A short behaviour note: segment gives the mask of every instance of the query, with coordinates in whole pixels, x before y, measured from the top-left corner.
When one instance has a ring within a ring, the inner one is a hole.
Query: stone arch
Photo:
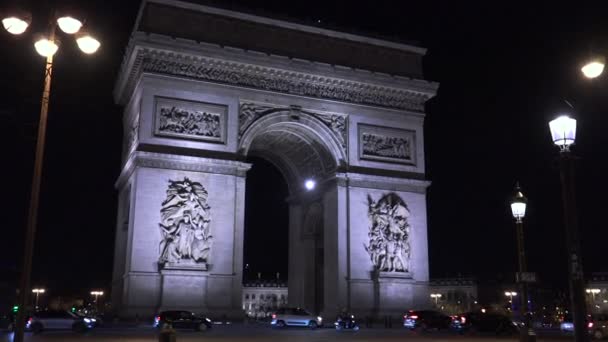
[[[301,112],[294,113],[287,108],[285,110],[265,115],[255,121],[244,131],[239,143],[239,153],[245,156],[255,155],[264,158],[276,166],[286,178],[290,192],[294,194],[299,192],[305,179],[312,178],[318,182],[323,180],[335,172],[337,168],[345,162],[346,154],[335,134],[320,120],[309,114]]]

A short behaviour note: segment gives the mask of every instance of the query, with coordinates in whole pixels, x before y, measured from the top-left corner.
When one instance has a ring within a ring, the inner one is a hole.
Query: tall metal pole
[[[524,243],[523,222],[522,218],[516,218],[516,229],[518,253],[519,274],[520,272],[519,280],[521,296],[520,295],[521,300],[519,308],[520,319],[522,320],[523,326],[520,330],[521,335],[520,337],[522,342],[525,342],[531,340],[530,336],[534,336],[534,332],[532,330],[530,322],[530,318],[527,313],[528,301],[528,289],[527,282],[523,279],[523,274],[527,272]]]
[[[567,243],[570,295],[573,317],[575,342],[581,342],[588,341],[588,334],[585,320],[586,316],[585,291],[580,245],[576,215],[575,187],[574,176],[575,158],[568,149],[563,149],[560,153],[559,161],[560,167],[560,177],[561,181],[566,243]]]
[[[25,312],[29,298],[32,263],[33,252],[37,222],[42,166],[44,154],[47,119],[53,62],[53,54],[47,56],[45,70],[44,86],[42,94],[40,114],[36,147],[34,167],[26,233],[23,260],[23,264],[20,282],[19,305],[16,322],[16,328],[14,338],[14,342],[23,342],[25,316]],[[55,41],[55,26],[51,24],[50,41]]]

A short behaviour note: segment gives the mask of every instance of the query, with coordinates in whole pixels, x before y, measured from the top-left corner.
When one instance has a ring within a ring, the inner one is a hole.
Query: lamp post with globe
[[[41,105],[33,174],[27,225],[26,230],[22,272],[19,290],[19,309],[17,315],[17,322],[25,322],[25,309],[29,299],[33,249],[37,223],[38,210],[46,132],[47,118],[51,87],[51,80],[53,69],[53,58],[59,47],[57,26],[59,31],[69,35],[76,35],[76,42],[81,51],[87,54],[93,54],[100,46],[99,41],[83,29],[83,22],[69,13],[60,13],[56,16],[55,11],[49,23],[49,28],[47,34],[36,39],[34,46],[37,53],[46,58],[44,73],[44,82],[41,100]],[[5,13],[2,23],[5,30],[12,35],[19,35],[25,33],[31,23],[32,17],[29,12],[17,9]],[[14,342],[23,342],[24,324],[16,324]]]
[[[576,342],[588,341],[588,334],[585,321],[586,315],[585,290],[585,283],[584,281],[576,209],[574,172],[576,157],[570,152],[570,146],[574,144],[576,136],[576,120],[566,115],[561,115],[549,123],[552,139],[555,145],[559,147],[560,151],[559,155],[560,177],[562,192],[564,222],[568,256],[569,284],[570,288],[571,310],[573,314],[574,332]]]

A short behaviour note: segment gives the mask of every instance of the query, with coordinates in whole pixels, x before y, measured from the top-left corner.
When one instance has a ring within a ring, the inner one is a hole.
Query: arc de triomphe
[[[281,171],[289,186],[289,304],[332,315],[342,307],[365,314],[396,312],[428,305],[428,271],[425,163],[423,137],[424,103],[436,94],[437,84],[422,80],[422,48],[172,0],[149,0],[142,3],[115,88],[115,101],[124,106],[124,142],[122,171],[117,182],[119,201],[112,294],[112,302],[121,315],[147,315],[163,309],[185,309],[237,316],[241,311],[245,182],[250,165],[244,160],[253,155],[267,159]],[[317,186],[308,192],[303,183],[310,178]]]

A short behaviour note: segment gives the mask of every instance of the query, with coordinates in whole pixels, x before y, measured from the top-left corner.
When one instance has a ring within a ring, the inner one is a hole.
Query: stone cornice
[[[430,181],[414,179],[381,176],[353,173],[336,173],[335,178],[339,185],[346,186],[365,188],[379,189],[393,191],[402,191],[420,193],[425,194],[427,188],[431,185]]]
[[[186,156],[159,153],[136,151],[129,158],[125,163],[122,171],[115,185],[119,189],[137,167],[160,168],[164,169],[211,173],[218,174],[233,175],[243,177],[250,168],[252,164],[236,161]]]
[[[136,34],[130,43],[115,89],[115,98],[117,102],[123,104],[127,101],[142,73],[148,73],[182,77],[256,89],[358,104],[383,107],[420,113],[424,113],[424,103],[435,95],[437,87],[435,83],[367,71],[300,60],[231,48],[223,48],[209,44],[192,42],[181,39],[173,39],[164,36]]]

